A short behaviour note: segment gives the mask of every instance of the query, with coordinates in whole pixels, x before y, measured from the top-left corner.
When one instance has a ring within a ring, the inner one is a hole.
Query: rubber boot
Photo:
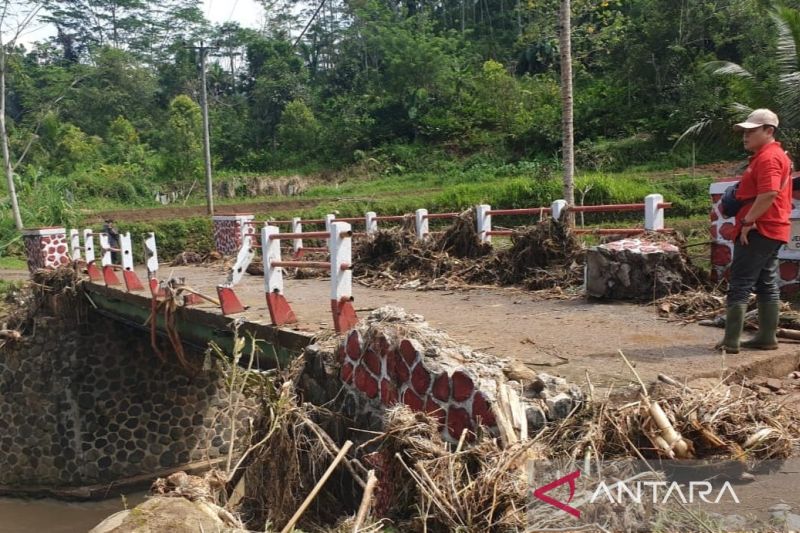
[[[725,325],[725,335],[722,341],[714,347],[718,350],[724,350],[726,353],[735,354],[739,353],[740,342],[740,338],[743,328],[747,304],[735,304],[727,307]]]
[[[779,322],[780,308],[780,302],[757,302],[759,328],[755,335],[752,339],[741,343],[741,347],[753,349],[766,350],[774,350],[778,349],[778,344],[776,334]]]

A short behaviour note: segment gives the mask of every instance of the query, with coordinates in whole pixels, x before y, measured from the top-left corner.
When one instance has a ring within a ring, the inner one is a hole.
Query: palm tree
[[[573,97],[572,74],[571,35],[571,0],[561,0],[559,41],[560,45],[562,114],[562,149],[564,173],[563,178],[563,197],[569,206],[574,206],[574,147],[573,124]]]
[[[743,81],[748,92],[747,103],[737,102],[730,105],[729,112],[735,119],[743,119],[755,108],[770,108],[778,114],[781,121],[781,130],[791,132],[784,135],[788,142],[797,143],[800,139],[794,139],[793,131],[800,129],[800,11],[776,2],[770,10],[770,16],[776,26],[778,38],[776,52],[777,69],[769,79],[760,79],[741,65],[726,61],[711,61],[702,67],[715,76],[731,77]],[[730,117],[706,116],[688,128],[676,141],[675,146],[688,138],[703,141],[718,140],[730,134]]]

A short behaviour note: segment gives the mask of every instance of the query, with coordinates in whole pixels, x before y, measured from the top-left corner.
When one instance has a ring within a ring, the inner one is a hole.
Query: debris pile
[[[192,251],[185,251],[176,255],[174,259],[170,262],[170,266],[180,266],[196,264],[213,263],[217,262],[223,259],[223,257],[218,251],[212,251],[206,254],[202,254]]]
[[[499,249],[479,242],[473,211],[465,211],[442,234],[424,241],[417,240],[414,234],[400,229],[381,230],[370,239],[355,241],[353,253],[355,260],[354,275],[363,284],[388,288],[446,289],[471,284],[521,285],[531,290],[574,287],[582,284],[582,246],[566,225],[549,219],[530,227],[522,228],[512,238],[511,249]]]
[[[504,285],[521,285],[530,290],[548,289],[555,287],[569,288],[583,284],[583,246],[567,225],[550,217],[533,226],[524,228],[512,237],[512,245],[510,249],[501,251],[497,254],[493,270],[497,272],[500,283]]]

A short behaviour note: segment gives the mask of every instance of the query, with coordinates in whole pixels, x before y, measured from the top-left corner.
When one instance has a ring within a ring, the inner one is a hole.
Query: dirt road
[[[541,300],[524,291],[505,288],[484,288],[461,291],[380,290],[356,285],[354,291],[356,309],[362,317],[371,309],[386,305],[397,305],[412,313],[423,315],[432,326],[443,330],[460,342],[479,350],[520,362],[535,371],[560,375],[581,384],[585,382],[587,373],[598,388],[618,387],[634,381],[617,352],[621,350],[635,363],[638,371],[645,380],[655,380],[659,373],[666,373],[679,380],[695,377],[716,377],[733,368],[752,367],[752,373],[778,372],[783,376],[798,365],[798,344],[783,344],[777,352],[744,351],[738,355],[725,358],[710,349],[722,332],[715,328],[669,322],[658,317],[653,306],[624,303],[592,302],[582,298],[563,300]],[[296,329],[312,332],[330,331],[329,281],[317,279],[295,280],[285,280],[286,296],[300,320]],[[183,276],[191,286],[211,295],[216,295],[214,287],[226,278],[221,266],[193,266],[187,267],[163,268],[158,277]],[[250,307],[245,314],[248,320],[269,323],[262,277],[247,275],[236,289],[241,301]]]

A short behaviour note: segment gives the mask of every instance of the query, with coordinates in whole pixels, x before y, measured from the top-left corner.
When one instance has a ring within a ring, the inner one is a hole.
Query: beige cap
[[[777,128],[779,124],[779,120],[777,115],[769,109],[756,109],[747,117],[746,121],[734,125],[734,129],[738,131],[743,130],[747,130],[757,128],[763,126],[772,126]]]

